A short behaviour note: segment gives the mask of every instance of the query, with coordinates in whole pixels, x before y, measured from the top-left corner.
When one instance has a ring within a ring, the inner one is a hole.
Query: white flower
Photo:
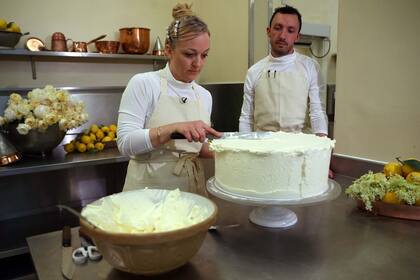
[[[9,122],[11,122],[17,119],[17,111],[12,108],[9,107],[5,109],[4,114],[4,118]]]
[[[16,93],[12,93],[9,98],[9,104],[15,103],[13,104],[19,104],[22,100],[22,98],[20,94]]]
[[[39,130],[43,131],[47,130],[48,126],[48,125],[45,121],[41,120],[38,120],[37,125]]]
[[[63,90],[59,90],[57,93],[57,97],[58,101],[62,102],[66,102],[68,99],[68,94]]]
[[[17,112],[23,115],[24,116],[28,115],[30,112],[30,105],[29,105],[26,103],[21,103],[17,105]]]
[[[30,130],[29,126],[23,123],[22,123],[18,124],[18,125],[16,129],[17,130],[19,134],[24,135],[28,134],[29,130]]]
[[[66,130],[64,131],[68,130],[68,120],[64,118],[60,119],[59,124],[59,128],[62,130]]]
[[[66,131],[69,129],[77,127],[88,121],[88,115],[85,111],[85,105],[83,101],[79,101],[73,97],[65,90],[56,90],[52,85],[47,85],[42,89],[38,88],[34,89],[28,93],[26,99],[16,93],[12,93],[9,98],[7,107],[4,112],[4,117],[0,116],[0,125],[5,123],[23,119],[18,131],[22,134],[27,133],[31,129],[38,129],[43,132],[50,126],[58,122],[60,129]]]
[[[36,128],[37,122],[34,117],[27,117],[25,120],[25,124],[31,129]]]
[[[57,118],[55,114],[53,113],[50,113],[46,114],[44,119],[48,125],[52,125],[56,123],[57,122]]]
[[[37,118],[41,119],[45,117],[45,115],[49,113],[49,107],[48,107],[44,105],[41,105],[37,106],[34,110],[34,114]]]

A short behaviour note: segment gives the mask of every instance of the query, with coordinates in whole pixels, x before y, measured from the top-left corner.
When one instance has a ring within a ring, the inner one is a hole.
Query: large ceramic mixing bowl
[[[210,226],[215,223],[217,212],[217,206],[210,200],[202,196],[185,192],[181,192],[181,197],[192,201],[197,205],[204,209],[205,217],[203,221],[186,227],[168,231],[151,233],[114,233],[102,230],[89,223],[82,218],[80,222],[81,231],[91,237],[106,261],[116,269],[135,274],[152,275],[164,273],[175,269],[187,263],[197,252],[200,248],[202,244]],[[145,191],[152,192],[155,200],[163,199],[169,190],[149,189],[124,192],[117,194],[129,196],[137,192],[144,193]],[[101,203],[100,200],[92,203],[94,204]]]

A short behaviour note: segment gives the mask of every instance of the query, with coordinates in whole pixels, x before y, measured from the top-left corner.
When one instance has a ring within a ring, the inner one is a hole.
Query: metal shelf
[[[153,64],[154,69],[159,69],[159,63],[166,63],[167,58],[164,56],[129,54],[107,54],[87,52],[66,52],[44,51],[29,51],[25,49],[0,49],[0,59],[9,58],[13,60],[29,60],[31,64],[32,74],[32,78],[36,80],[36,68],[35,61],[49,61],[94,62],[124,61],[136,61],[145,63],[149,62]]]

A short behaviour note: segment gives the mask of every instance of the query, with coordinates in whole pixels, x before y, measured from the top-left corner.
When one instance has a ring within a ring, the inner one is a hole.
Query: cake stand
[[[317,204],[337,198],[341,192],[341,187],[336,181],[329,179],[328,182],[328,187],[326,191],[318,195],[306,198],[301,198],[294,196],[285,197],[280,199],[269,199],[243,195],[232,193],[220,188],[214,176],[207,181],[207,190],[213,195],[224,200],[244,205],[256,206],[256,208],[252,210],[249,216],[249,220],[255,224],[265,227],[274,228],[286,228],[294,225],[297,221],[297,215],[291,210],[283,206],[307,206]]]

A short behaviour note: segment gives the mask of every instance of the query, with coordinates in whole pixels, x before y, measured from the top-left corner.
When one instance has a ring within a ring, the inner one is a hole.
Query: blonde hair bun
[[[173,9],[172,11],[172,15],[175,20],[179,20],[185,17],[190,16],[194,16],[194,14],[191,9],[192,4],[188,4],[184,3],[185,4],[180,4],[178,3]]]

